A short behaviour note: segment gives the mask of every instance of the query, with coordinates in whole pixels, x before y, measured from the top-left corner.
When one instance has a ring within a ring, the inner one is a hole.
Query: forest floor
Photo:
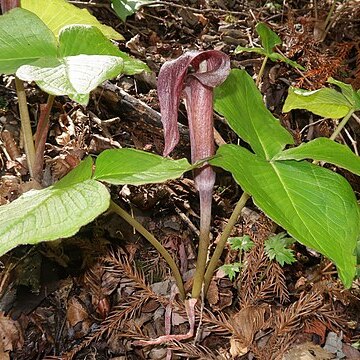
[[[220,271],[215,274],[206,297],[196,311],[196,335],[189,340],[149,346],[139,345],[139,341],[153,339],[166,334],[164,319],[171,320],[171,334],[185,334],[189,327],[184,304],[178,297],[171,273],[165,261],[133,228],[115,214],[105,214],[83,228],[76,236],[53,243],[19,247],[2,257],[2,269],[0,285],[0,359],[32,360],[39,359],[242,359],[360,359],[360,281],[355,280],[351,289],[344,289],[331,262],[317,253],[297,243],[292,246],[297,262],[283,267],[267,258],[264,252],[264,242],[275,225],[249,200],[233,232],[233,236],[249,235],[255,243],[240,274],[232,281]],[[156,89],[156,78],[162,64],[190,50],[218,49],[230,55],[232,68],[243,68],[256,77],[263,58],[251,53],[233,54],[236,47],[260,43],[254,27],[260,21],[265,22],[282,38],[282,52],[311,71],[302,73],[283,63],[267,62],[261,88],[267,107],[293,135],[297,144],[322,136],[329,137],[334,128],[334,121],[316,117],[305,111],[281,113],[289,84],[315,89],[322,87],[330,76],[360,88],[360,1],[342,1],[337,3],[327,32],[323,27],[333,1],[251,1],[230,0],[212,1],[200,0],[160,1],[141,9],[122,23],[106,1],[87,2],[77,4],[88,9],[102,22],[114,28],[127,39],[120,43],[120,49],[147,63],[152,72],[133,76],[123,76],[107,82],[92,92],[89,106],[85,108],[64,97],[57,97],[51,115],[51,124],[46,147],[44,185],[49,185],[66,174],[88,154],[97,155],[105,149],[128,147],[162,154],[164,143]],[[177,261],[189,289],[195,263],[199,222],[198,196],[190,173],[181,179],[154,185],[109,187],[114,199],[128,210],[159,239]],[[0,205],[14,200],[30,187],[20,139],[20,126],[13,77],[5,76],[0,79],[0,126],[2,137],[0,152]],[[218,170],[214,194],[212,234],[216,242],[242,192],[228,173]],[[180,105],[181,141],[172,154],[172,158],[190,157],[190,151],[185,106]],[[339,139],[357,153],[360,128],[357,121],[350,121]],[[33,85],[26,88],[32,119],[36,119],[40,104],[46,103],[46,95]],[[220,116],[215,115],[215,127],[227,143],[235,143],[239,140]],[[360,191],[360,178],[337,169],[349,181],[358,196]],[[226,247],[222,259],[223,264],[237,261],[237,253]]]

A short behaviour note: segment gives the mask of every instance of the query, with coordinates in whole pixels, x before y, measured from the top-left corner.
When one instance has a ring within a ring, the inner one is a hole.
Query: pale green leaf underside
[[[0,73],[10,74],[14,73],[21,65],[28,64],[42,57],[51,57],[56,56],[56,40],[53,34],[36,15],[24,9],[17,8],[8,12],[4,15],[0,16]]]
[[[327,138],[318,138],[307,143],[304,143],[297,147],[286,150],[280,153],[274,157],[274,160],[297,160],[310,159],[327,162],[348,170],[360,176],[360,157],[351,151],[348,146],[337,143]]]
[[[57,95],[67,95],[72,99],[82,104],[86,105],[89,98],[89,92],[95,88],[105,80],[116,76],[123,71],[123,62],[121,58],[113,56],[101,55],[79,55],[77,56],[71,56],[60,59],[42,59],[30,65],[25,65],[19,68],[16,74],[20,79],[27,81],[35,81],[39,87],[50,94]]]
[[[174,160],[157,155],[134,149],[113,149],[104,151],[97,157],[94,179],[105,181],[112,184],[125,184],[138,185],[150,183],[158,183],[177,178],[187,171],[193,169],[186,159]]]
[[[107,209],[110,201],[110,197],[109,193],[104,185],[94,180],[86,180],[86,181],[67,187],[58,189],[54,187],[50,187],[42,190],[33,190],[26,193],[16,200],[9,204],[0,206],[0,256],[19,245],[26,244],[35,244],[44,241],[49,241],[72,236],[84,225],[90,222]]]
[[[294,109],[304,109],[310,111],[319,116],[331,118],[342,118],[349,112],[352,106],[341,93],[333,89],[328,88],[312,91],[303,90],[290,87],[288,97],[287,97],[283,108],[283,112],[288,112]]]
[[[283,149],[286,144],[293,144],[293,139],[290,134],[271,113],[264,105],[261,95],[256,86],[252,78],[243,70],[234,69],[230,74],[224,83],[215,89],[215,97],[214,106],[215,110],[225,117],[231,128],[245,141],[250,144],[255,153],[264,158],[270,159],[276,154]]]
[[[346,287],[350,286],[355,273],[356,258],[354,252],[359,231],[359,211],[355,196],[349,184],[341,176],[326,169],[314,165],[308,162],[284,161],[269,162],[236,145],[223,145],[218,151],[218,156],[210,161],[212,165],[219,166],[232,173],[235,179],[245,191],[252,195],[255,203],[273,220],[287,230],[290,235],[300,242],[320,252],[332,260],[337,266],[340,277]]]
[[[72,24],[82,24],[95,26],[101,30],[107,38],[118,40],[122,40],[124,39],[122,35],[118,33],[110,27],[102,24],[92,15],[91,15],[87,9],[81,9],[69,3],[65,0],[21,0],[21,7],[30,11],[36,14],[50,29],[54,33],[57,38],[60,31],[64,26]]]

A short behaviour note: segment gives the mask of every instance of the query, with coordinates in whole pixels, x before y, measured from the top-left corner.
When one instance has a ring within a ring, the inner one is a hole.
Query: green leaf
[[[35,81],[40,88],[50,94],[57,95],[67,95],[72,99],[84,105],[88,104],[89,96],[89,92],[95,88],[105,80],[115,77],[122,72],[123,66],[123,62],[121,58],[113,56],[101,55],[80,55],[65,57],[61,59],[41,59],[30,65],[25,65],[19,68],[16,74],[20,79],[27,81]]]
[[[327,162],[348,170],[360,176],[360,157],[355,154],[345,145],[340,144],[327,138],[318,138],[307,143],[304,143],[299,146],[283,151],[275,156],[272,160],[297,160],[310,159]]]
[[[74,183],[69,186],[54,186],[41,190],[32,190],[24,194],[19,198],[11,203],[6,205],[0,206],[0,256],[19,245],[26,244],[35,244],[44,241],[49,241],[72,236],[84,225],[90,222],[103,212],[109,207],[110,197],[109,193],[104,185],[94,180],[86,180],[79,183]]]
[[[229,277],[230,281],[232,281],[236,278],[237,272],[238,274],[241,270],[242,264],[239,262],[234,262],[236,263],[229,264],[225,264],[218,268],[223,271],[225,275]]]
[[[348,101],[350,103],[351,103],[355,111],[356,111],[360,110],[360,98],[355,90],[350,84],[346,84],[340,81],[336,80],[330,77],[327,81],[332,84],[336,85],[340,88],[342,93]]]
[[[283,149],[286,144],[293,144],[293,140],[290,134],[270,112],[265,106],[260,93],[251,77],[243,70],[234,69],[230,74],[224,83],[215,89],[215,99],[214,106],[215,110],[225,117],[231,128],[245,141],[250,144],[255,153],[264,158],[270,159],[276,154]]]
[[[112,6],[116,13],[123,22],[125,22],[127,17],[132,15],[137,11],[144,5],[148,5],[154,2],[153,0],[111,0]]]
[[[268,56],[273,53],[273,48],[274,50],[275,46],[280,45],[282,42],[279,36],[266,25],[266,24],[262,23],[258,23],[256,26],[256,30],[259,35],[260,38],[265,51]]]
[[[232,250],[237,250],[246,252],[250,250],[254,245],[254,243],[250,238],[250,236],[246,235],[245,236],[239,237],[232,237],[228,239],[228,241]]]
[[[56,40],[53,34],[39,18],[34,14],[24,9],[16,8],[0,16],[0,73],[9,74],[15,73],[18,68],[22,65],[31,63],[43,57],[52,57],[56,56]]]
[[[85,9],[81,9],[69,3],[65,0],[21,0],[21,7],[35,13],[58,38],[61,29],[66,25],[77,24],[91,25],[100,29],[107,38],[118,40],[122,40],[124,39],[122,35],[118,33],[110,27],[102,24],[92,15]]]
[[[265,246],[265,252],[269,258],[271,260],[275,259],[282,267],[285,264],[290,264],[296,261],[294,254],[292,250],[287,248],[289,245],[289,241],[290,239],[290,244],[293,243],[293,239],[287,238],[285,233],[281,233],[270,237],[270,238],[265,241],[264,248]]]
[[[312,112],[317,115],[324,117],[335,118],[342,118],[352,109],[352,105],[343,94],[333,89],[325,88],[313,91],[309,91],[290,87],[288,96],[285,101],[283,112],[288,112],[294,109],[305,109]]]
[[[98,157],[96,161],[96,166],[94,178],[101,181],[105,181],[112,184],[125,184],[138,185],[150,183],[157,183],[180,177],[183,173],[193,168],[186,159],[174,160],[150,153],[138,150],[130,149],[113,149],[103,151]]]
[[[92,159],[89,155],[87,158],[80,162],[80,164],[73,169],[65,176],[53,185],[54,188],[61,188],[68,187],[81,182],[88,180],[92,178],[93,170],[93,161]]]
[[[277,161],[269,162],[236,145],[224,145],[219,148],[216,157],[209,161],[213,166],[219,166],[232,173],[235,179],[247,193],[251,194],[256,205],[260,208],[271,218],[285,229],[294,238],[305,245],[318,251],[332,260],[336,265],[341,279],[346,287],[350,286],[355,273],[355,266],[356,262],[355,251],[357,238],[360,232],[359,209],[355,196],[348,182],[341,176],[324,168],[317,166],[306,161],[299,162],[293,161]]]
[[[60,45],[59,46],[58,56],[61,57],[73,56],[82,54],[87,55],[109,55],[122,58],[124,65],[122,73],[130,75],[139,73],[143,71],[149,71],[149,67],[141,61],[133,58],[121,51],[112,43],[108,40],[98,28],[91,26],[81,25],[83,26],[75,25],[69,25],[61,30],[59,38]]]

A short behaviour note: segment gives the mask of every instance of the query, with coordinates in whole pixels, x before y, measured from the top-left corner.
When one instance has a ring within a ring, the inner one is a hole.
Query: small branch
[[[111,199],[109,210],[114,212],[120,216],[139,232],[143,237],[153,245],[156,249],[164,258],[168,264],[171,269],[177,285],[182,299],[185,300],[185,292],[183,283],[181,275],[179,270],[175,262],[169,253],[157,239],[139,223],[136,219],[131,216],[124,210],[113,201]]]
[[[24,139],[24,144],[30,176],[34,178],[35,149],[34,143],[33,141],[33,137],[28,109],[26,96],[23,81],[16,77],[15,78],[15,83],[18,100],[19,110],[21,122],[21,126]]]
[[[218,266],[218,262],[220,258],[229,236],[240,215],[241,211],[244,207],[247,201],[250,197],[250,195],[244,192],[240,198],[230,218],[229,219],[227,224],[218,242],[214,252],[208,265],[204,278],[204,293],[206,294],[207,291],[214,272]]]

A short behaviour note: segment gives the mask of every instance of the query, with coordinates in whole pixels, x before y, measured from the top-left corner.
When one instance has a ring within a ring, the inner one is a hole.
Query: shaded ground
[[[165,334],[164,313],[172,308],[172,333],[186,333],[188,329],[184,305],[177,298],[169,269],[159,254],[125,223],[115,215],[105,214],[83,229],[73,238],[32,247],[19,247],[2,258],[3,268],[0,285],[0,359],[165,359],[171,347],[173,358],[228,359],[281,359],[288,349],[287,359],[360,359],[359,352],[349,345],[360,341],[360,293],[358,280],[351,290],[345,290],[337,279],[335,269],[328,260],[298,244],[293,247],[298,261],[290,267],[281,268],[276,262],[270,262],[264,253],[264,241],[274,229],[274,224],[249,202],[233,235],[249,234],[256,245],[246,256],[248,264],[234,282],[217,272],[211,285],[203,310],[196,313],[199,331],[195,340],[163,346],[140,347],[136,342]],[[324,35],[322,27],[331,5],[324,1],[311,2],[303,1],[278,2],[225,0],[217,2],[194,1],[158,2],[154,7],[145,7],[123,24],[110,9],[106,1],[84,5],[103,22],[116,28],[126,39],[119,47],[147,63],[153,72],[132,77],[123,76],[93,91],[90,105],[85,109],[65,98],[57,97],[51,116],[51,127],[46,148],[45,186],[67,174],[87,154],[97,155],[106,148],[130,147],[162,154],[163,141],[156,90],[156,75],[164,61],[178,56],[188,49],[218,49],[231,55],[232,67],[244,68],[251,74],[258,73],[262,59],[252,54],[233,55],[234,47],[258,42],[254,27],[258,21],[266,21],[283,39],[283,52],[310,70],[304,75],[284,64],[268,63],[261,88],[268,107],[292,134],[297,143],[332,134],[334,123],[330,120],[320,120],[301,110],[284,116],[281,110],[288,86],[295,83],[311,90],[321,87],[330,75],[360,88],[359,18],[360,8],[358,1],[344,1],[337,5],[330,31]],[[199,208],[190,173],[186,178],[160,185],[111,187],[113,198],[129,210],[148,229],[153,232],[177,260],[185,279],[190,279],[195,261]],[[0,85],[0,120],[2,135],[0,155],[0,204],[12,201],[29,188],[26,166],[19,138],[19,124],[13,78],[2,77]],[[216,240],[241,193],[229,174],[219,172],[214,197],[213,235]],[[173,154],[174,158],[189,157],[185,109],[180,107],[181,141]],[[349,123],[340,140],[358,152],[359,123]],[[36,119],[39,103],[46,103],[46,96],[34,87],[28,86],[27,91],[32,117]],[[217,115],[215,125],[225,142],[237,142],[236,136]],[[359,178],[343,172],[357,193],[360,187]],[[237,254],[226,249],[222,260],[226,263],[237,260]]]

